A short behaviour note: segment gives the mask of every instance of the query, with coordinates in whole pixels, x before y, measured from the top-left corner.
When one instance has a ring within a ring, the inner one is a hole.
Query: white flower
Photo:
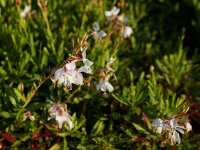
[[[67,106],[64,107],[60,104],[58,103],[53,105],[52,104],[52,108],[51,106],[48,110],[49,115],[48,120],[53,119],[55,119],[60,129],[61,127],[62,129],[62,126],[65,121],[67,122],[70,129],[70,131],[73,127],[73,124],[71,120],[72,118],[67,111]]]
[[[159,118],[157,119],[151,124],[153,126],[151,127],[158,126],[157,131],[157,133],[161,133],[163,129],[163,128],[167,130],[170,130],[170,127],[168,125],[164,124],[162,119]]]
[[[32,116],[30,111],[29,111],[27,111],[24,115],[22,122],[23,121],[25,121],[28,117],[31,121],[35,121],[35,117],[33,115]]]
[[[83,66],[78,69],[80,73],[81,72],[84,72],[90,74],[91,74],[92,71],[90,67],[93,63],[93,62],[87,59],[86,58],[86,53],[85,50],[82,54],[84,66]],[[82,51],[83,51],[82,47],[81,50]]]
[[[99,40],[105,37],[106,36],[108,35],[103,30],[100,30],[100,26],[99,26],[99,23],[97,21],[96,24],[92,26],[93,31],[94,29],[93,36],[95,40]],[[100,31],[99,30],[100,30]]]
[[[107,16],[109,19],[113,19],[111,18],[114,17],[118,15],[120,11],[120,9],[116,7],[114,7],[109,11],[105,11],[106,18]]]
[[[169,140],[170,138],[172,143],[178,142],[176,143],[180,144],[181,142],[181,140],[178,132],[181,132],[179,133],[184,134],[184,131],[181,129],[182,127],[178,125],[178,124],[175,118],[174,118],[170,120],[170,123],[171,129],[169,133]]]
[[[110,92],[112,92],[114,89],[112,85],[107,81],[102,81],[104,82],[100,82],[100,83],[96,85],[96,89],[98,90],[101,89],[101,91],[105,92],[107,90]]]
[[[185,123],[185,124],[187,132],[192,131],[192,127],[190,123],[188,122]]]
[[[130,37],[133,32],[132,28],[129,26],[125,26],[123,34],[124,38]]]
[[[126,23],[129,19],[128,17],[124,16],[122,16],[122,15],[117,18],[122,22]]]
[[[29,5],[27,6],[26,6],[22,12],[20,14],[23,19],[25,19],[27,15],[31,10],[31,6]]]
[[[75,63],[68,63],[66,64],[55,72],[54,75],[56,81],[58,81],[58,84],[62,84],[63,82],[63,85],[69,87],[71,90],[72,84],[72,83],[78,85],[83,85],[83,77],[81,73],[77,71]]]

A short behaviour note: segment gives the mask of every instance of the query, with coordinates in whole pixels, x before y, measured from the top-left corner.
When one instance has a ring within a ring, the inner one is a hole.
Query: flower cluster
[[[78,49],[75,51],[81,51],[77,54],[72,54],[70,55],[71,59],[61,67],[55,71],[54,75],[55,76],[51,78],[53,82],[54,83],[63,84],[65,88],[65,89],[69,89],[72,90],[72,84],[79,85],[83,85],[84,83],[84,79],[82,73],[84,73],[91,74],[92,72],[91,68],[90,68],[93,63],[94,62],[92,62],[86,58],[86,55],[87,43],[85,40],[84,43],[80,44],[83,45]],[[79,68],[76,67],[76,62],[79,62],[77,61],[83,62],[84,65]]]
[[[186,132],[188,132],[192,130],[192,127],[190,123],[189,122],[181,123],[177,122],[176,118],[172,118],[163,120],[159,118],[157,119],[152,123],[152,127],[158,126],[157,127],[157,133],[165,133],[166,135],[166,139],[164,140],[168,141],[168,140],[172,143],[170,144],[175,144],[177,142],[179,144],[181,143],[181,139],[180,138],[179,133],[184,134],[184,130],[186,130]]]
[[[116,22],[114,24],[114,28],[116,29],[120,28],[119,29],[122,27],[124,27],[123,35],[125,39],[126,38],[130,37],[133,32],[132,28],[130,26],[126,26],[125,24],[128,20],[128,17],[122,16],[123,15],[119,16],[117,15],[120,13],[120,9],[116,7],[114,7],[109,11],[105,11],[105,14],[109,21],[110,20],[116,20]]]
[[[104,68],[100,70],[97,74],[100,76],[101,76],[100,83],[96,85],[96,89],[99,90],[99,89],[104,92],[109,91],[107,92],[111,92],[115,89],[113,87],[109,82],[110,77],[114,75],[114,73],[113,69],[109,66],[114,63],[114,59],[112,58],[110,58],[110,59]]]
[[[64,108],[60,103],[54,104],[52,101],[51,103],[52,105],[48,110],[49,115],[48,120],[55,119],[60,129],[61,128],[62,128],[64,122],[67,122],[70,129],[70,131],[73,127],[72,118],[67,111],[67,106],[66,104]]]

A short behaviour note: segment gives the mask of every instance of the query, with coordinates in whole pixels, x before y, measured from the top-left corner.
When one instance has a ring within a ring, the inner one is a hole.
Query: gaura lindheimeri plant
[[[96,22],[92,27],[93,33],[92,33],[95,40],[99,40],[105,37],[106,36],[108,35],[102,30],[100,30],[100,26],[98,22]]]
[[[96,89],[98,90],[102,90],[100,91],[104,92],[108,91],[109,93],[113,91],[114,90],[113,86],[109,83],[109,79],[113,76],[115,76],[114,71],[110,66],[110,65],[114,63],[114,59],[112,58],[110,58],[108,62],[104,68],[100,70],[97,74],[100,76],[101,76],[101,78],[99,84],[96,85]]]
[[[67,111],[67,107],[66,103],[64,107],[59,103],[56,104],[54,104],[48,109],[48,113],[49,115],[48,120],[55,119],[57,124],[58,124],[58,128],[61,129],[63,125],[64,122],[67,122],[68,125],[70,129],[70,131],[73,127],[72,118]]]
[[[177,122],[177,119],[175,118],[171,118],[163,120],[159,118],[157,119],[152,123],[152,127],[158,126],[157,127],[157,128],[156,132],[158,133],[165,134],[165,137],[164,142],[169,141],[173,145],[177,143],[180,144],[181,142],[181,141],[179,133],[184,134],[184,130],[186,130],[188,132],[192,130],[192,127],[190,123],[189,122],[185,122],[183,123]]]

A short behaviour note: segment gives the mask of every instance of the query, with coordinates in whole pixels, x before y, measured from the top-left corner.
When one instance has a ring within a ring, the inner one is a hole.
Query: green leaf
[[[125,105],[127,105],[127,106],[132,104],[127,100],[129,99],[126,99],[122,96],[120,94],[116,93],[117,94],[112,94],[113,97],[117,100]]]
[[[132,123],[135,128],[140,132],[147,135],[150,134],[145,128],[141,127],[142,126],[135,123]]]
[[[0,111],[0,116],[2,116],[6,118],[10,118],[11,116],[11,114],[5,111],[1,112]]]

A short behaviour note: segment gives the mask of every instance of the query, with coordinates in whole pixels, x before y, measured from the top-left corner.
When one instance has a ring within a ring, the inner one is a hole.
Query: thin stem
[[[50,75],[47,77],[39,83],[39,84],[31,93],[31,95],[29,99],[27,99],[25,103],[22,107],[23,108],[25,108],[30,102],[33,98],[38,89],[42,86],[41,85],[51,77],[51,75]]]
[[[65,102],[69,102],[72,97],[78,92],[81,90],[81,85],[79,85],[77,89],[72,92],[72,94],[70,94],[70,95]]]

